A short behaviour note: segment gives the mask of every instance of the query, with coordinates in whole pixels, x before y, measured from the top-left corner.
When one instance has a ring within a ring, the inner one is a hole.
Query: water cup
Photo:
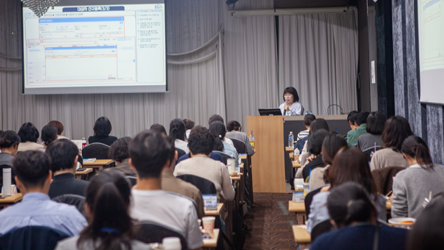
[[[182,248],[180,240],[178,237],[165,237],[167,238],[163,238],[162,243],[164,250],[181,250]]]
[[[207,216],[202,218],[203,227],[205,232],[209,232],[209,233],[213,232],[215,224],[215,217],[211,216]]]
[[[235,159],[227,159],[228,172],[230,173],[235,172],[236,172],[235,166],[236,164]]]

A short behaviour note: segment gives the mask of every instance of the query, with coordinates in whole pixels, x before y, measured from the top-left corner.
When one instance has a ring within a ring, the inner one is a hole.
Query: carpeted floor
[[[285,215],[278,203],[282,202],[285,208],[288,209],[288,202],[291,198],[291,194],[261,193],[254,193],[254,202],[253,209],[249,211],[245,218],[245,223],[248,227],[248,230],[244,247],[245,250],[256,249],[296,249],[296,246],[289,221],[290,220],[296,221],[296,215],[292,213]]]

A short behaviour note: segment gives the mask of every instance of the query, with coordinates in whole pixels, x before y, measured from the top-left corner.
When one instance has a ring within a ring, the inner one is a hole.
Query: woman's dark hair
[[[219,121],[223,123],[224,123],[224,119],[219,115],[217,114],[215,114],[211,116],[208,121],[209,125],[210,125],[214,122]]]
[[[39,138],[40,134],[36,127],[33,124],[28,122],[29,123],[24,123],[20,128],[17,134],[18,134],[21,140],[21,142],[37,142],[38,138]]]
[[[191,129],[195,126],[195,122],[189,119],[184,119],[183,121],[185,125],[186,129],[186,130],[190,130]]]
[[[444,210],[444,195],[439,195],[433,199],[424,209],[419,216],[418,216],[413,228],[410,232],[408,236],[407,244],[407,250],[441,250],[444,245],[444,216],[441,214]]]
[[[2,132],[4,133],[0,133],[0,149],[5,148],[9,148],[13,146],[18,146],[20,142],[20,137],[13,131],[10,130],[6,131]]]
[[[53,173],[63,170],[70,169],[76,167],[74,164],[75,160],[78,155],[78,148],[72,141],[65,139],[60,139],[50,144],[46,149],[45,153],[50,156],[51,160],[51,169]]]
[[[92,217],[89,224],[80,234],[77,244],[78,249],[82,249],[88,245],[93,241],[93,245],[98,245],[95,250],[122,249],[131,249],[132,227],[132,223],[131,218],[128,213],[128,209],[130,204],[131,187],[125,177],[121,173],[114,171],[102,171],[92,179],[87,188],[86,193],[86,202],[92,213]]]
[[[102,116],[103,117],[99,117],[96,121],[93,129],[94,131],[95,136],[107,136],[111,133],[112,127],[110,120],[106,117]]]
[[[309,126],[310,126],[311,123],[315,120],[316,120],[316,117],[312,114],[306,114],[304,117],[304,125]]]
[[[390,118],[386,121],[382,135],[382,139],[385,148],[391,148],[396,151],[400,152],[403,141],[409,136],[413,135],[408,121],[404,118],[400,116],[396,116]]]
[[[57,131],[58,136],[59,135],[63,135],[62,134],[64,130],[64,126],[61,122],[57,121],[51,121],[47,124],[52,125],[55,127],[56,127]]]
[[[376,188],[370,169],[367,156],[359,149],[355,147],[351,147],[339,151],[334,158],[333,163],[329,169],[328,176],[328,181],[331,185],[331,188],[334,188],[344,183],[352,181],[361,184],[369,193],[376,194]]]
[[[321,129],[312,134],[308,140],[308,143],[307,148],[310,153],[314,155],[318,155],[321,154],[322,150],[323,140],[324,142],[325,137],[329,135],[329,133],[327,130],[323,129]]]
[[[42,129],[41,138],[45,146],[48,146],[57,139],[57,128],[51,125],[45,125]]]
[[[386,121],[387,120],[385,116],[382,112],[378,111],[376,112],[372,112],[368,115],[366,123],[366,131],[371,134],[376,135],[381,135],[383,132]]]
[[[285,94],[287,93],[292,94],[294,98],[293,99],[294,102],[299,102],[299,96],[297,90],[293,87],[288,87],[284,89],[283,96],[284,102],[285,100]]]
[[[241,129],[241,124],[237,121],[233,120],[229,122],[228,122],[227,126],[227,130],[230,131],[239,131],[240,127]]]
[[[175,140],[178,139],[185,141],[186,128],[184,122],[180,119],[176,118],[170,122],[169,136]]]
[[[332,165],[337,152],[342,148],[347,148],[348,146],[347,142],[343,137],[336,133],[331,133],[330,135],[326,136],[323,142],[322,147],[322,158],[325,165]]]
[[[188,147],[192,154],[203,154],[208,155],[212,152],[214,144],[214,135],[206,128],[202,126],[196,126],[191,130],[190,135],[188,141]]]
[[[339,228],[350,225],[353,222],[368,222],[373,217],[377,216],[376,208],[366,188],[359,184],[354,182],[347,182],[335,188],[333,188],[327,199],[327,208],[331,219],[333,219],[338,227]]]
[[[221,122],[217,121],[212,123],[211,124],[209,127],[210,132],[214,135],[215,139],[213,147],[213,150],[223,151],[224,150],[224,146],[222,142],[222,141],[224,138],[226,133],[226,129],[224,124]]]
[[[330,131],[329,127],[325,119],[320,118],[315,120],[310,124],[309,134],[311,135],[318,130],[324,129],[328,131]]]
[[[433,168],[433,162],[430,153],[430,151],[426,143],[422,138],[413,135],[408,137],[404,141],[401,148],[401,152],[409,156],[417,161],[417,164],[426,169],[429,168]]]
[[[366,123],[369,113],[370,112],[364,111],[359,113],[356,116],[355,121],[358,126],[360,126],[362,124]]]
[[[124,160],[129,158],[129,144],[131,140],[131,137],[122,137],[111,144],[110,148],[108,152],[108,157],[118,162],[122,162]]]
[[[157,133],[162,133],[166,135],[167,135],[167,134],[166,130],[164,126],[160,124],[153,124],[152,126],[151,124],[150,130],[151,130]]]

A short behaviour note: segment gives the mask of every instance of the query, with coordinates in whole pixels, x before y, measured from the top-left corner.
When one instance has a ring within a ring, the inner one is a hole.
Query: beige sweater
[[[44,149],[44,145],[33,142],[21,142],[18,147],[18,151],[38,150]]]
[[[326,170],[330,167],[330,165],[326,165],[328,166],[316,168],[311,171],[310,178],[309,186],[310,190],[313,190],[326,184],[324,180],[324,174]]]
[[[407,167],[409,166],[407,162],[401,153],[397,152],[390,148],[386,148],[384,149],[378,150],[372,157],[370,165],[371,171],[382,168],[387,167],[396,166],[403,167]]]
[[[213,182],[216,188],[218,194],[218,198],[223,197],[228,201],[233,200],[235,195],[234,191],[228,171],[227,167],[222,163],[220,161],[216,161],[206,156],[197,155],[189,159],[180,162],[176,167],[174,172],[174,176],[178,176],[186,174],[193,175],[209,180]]]

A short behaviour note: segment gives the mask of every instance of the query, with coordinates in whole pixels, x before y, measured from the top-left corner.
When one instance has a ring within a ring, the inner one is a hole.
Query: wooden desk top
[[[239,158],[242,160],[247,160],[248,156],[247,154],[242,154],[244,155],[239,155]]]
[[[76,175],[83,175],[88,174],[94,171],[93,170],[92,168],[86,168],[85,170],[81,171],[76,171]]]
[[[293,152],[290,152],[289,155],[290,158],[293,158],[294,155]]]
[[[388,201],[387,199],[386,204],[386,208],[387,210],[391,210],[392,205],[389,199]]]
[[[109,165],[113,163],[115,161],[111,159],[99,159],[94,162],[83,162],[83,166],[96,166],[101,165],[101,166],[105,165]]]
[[[206,208],[204,208],[205,214],[207,216],[216,216],[220,215],[220,212],[222,208],[225,205],[222,203],[218,203],[217,205],[217,209],[215,210],[206,210]]]
[[[21,193],[16,193],[18,194],[14,194],[10,196],[4,198],[0,198],[0,204],[11,204],[16,203],[22,200],[23,196],[23,194]]]
[[[292,226],[294,238],[297,244],[304,244],[311,243],[311,236],[306,230],[306,225],[294,225]]]
[[[240,163],[242,164],[239,164],[240,169],[243,169],[244,167],[244,163]]]
[[[233,180],[237,180],[240,181],[241,180],[241,176],[242,174],[237,175],[239,176],[231,176],[229,177]]]
[[[217,245],[219,234],[220,229],[215,228],[213,231],[214,235],[214,238],[210,239],[203,239],[203,247],[206,248],[216,248],[217,246]]]
[[[285,146],[285,150],[288,152],[293,152],[294,150],[294,148],[286,147]]]
[[[290,199],[288,209],[289,212],[304,213],[305,213],[305,206],[304,202],[297,202],[299,203],[292,202]]]
[[[292,162],[293,168],[300,168],[301,167],[301,163],[293,161]]]

